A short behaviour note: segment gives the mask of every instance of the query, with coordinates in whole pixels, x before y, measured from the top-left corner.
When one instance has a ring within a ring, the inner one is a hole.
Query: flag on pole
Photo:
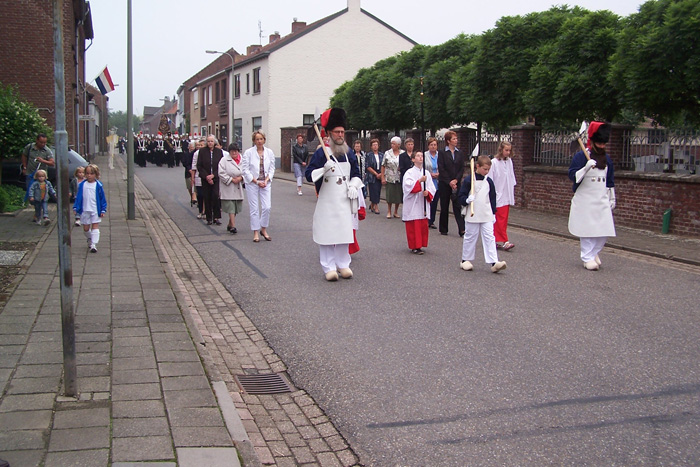
[[[109,71],[106,65],[104,69],[98,76],[95,80],[98,87],[103,96],[110,92],[115,90],[115,87],[113,83]]]

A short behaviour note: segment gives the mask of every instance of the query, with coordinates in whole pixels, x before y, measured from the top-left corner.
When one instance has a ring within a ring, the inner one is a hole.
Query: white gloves
[[[468,195],[470,196],[466,199],[466,203],[468,204],[471,204],[474,200],[475,199],[474,195]]]
[[[324,171],[327,171],[332,169],[335,165],[334,161],[333,161],[329,159],[324,165]]]
[[[348,186],[348,198],[352,200],[354,200],[358,198],[358,190],[356,187],[352,186]]]
[[[330,170],[335,167],[335,162],[329,159],[326,162],[322,168],[314,169],[312,172],[312,180],[314,183],[324,176],[326,172]]]
[[[611,210],[614,210],[616,206],[616,199],[615,192],[614,188],[608,188],[608,193],[610,205]]]
[[[583,168],[579,169],[576,173],[576,183],[581,183],[587,172],[592,168],[596,166],[596,162],[594,159],[590,159]]]

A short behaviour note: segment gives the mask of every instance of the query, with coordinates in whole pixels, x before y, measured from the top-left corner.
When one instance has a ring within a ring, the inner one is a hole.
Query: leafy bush
[[[0,212],[12,212],[25,207],[24,196],[26,191],[19,187],[11,185],[0,185]]]
[[[53,131],[39,114],[34,105],[22,99],[14,88],[10,86],[4,86],[0,82],[0,158],[7,157],[16,157],[28,143],[35,141],[37,133],[46,133],[50,143],[53,138]]]

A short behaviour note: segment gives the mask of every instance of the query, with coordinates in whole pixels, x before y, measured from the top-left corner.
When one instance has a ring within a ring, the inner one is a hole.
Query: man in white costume
[[[305,171],[307,180],[315,183],[318,197],[313,219],[313,240],[320,246],[320,262],[327,281],[337,281],[339,277],[347,279],[352,277],[353,273],[349,266],[351,261],[348,245],[354,242],[352,215],[357,212],[358,202],[358,192],[363,186],[357,158],[345,141],[345,131],[347,127],[346,112],[340,108],[331,108],[321,115],[321,124],[330,137],[330,147],[321,146],[314,154]]]
[[[599,255],[608,238],[616,236],[612,212],[616,204],[614,185],[614,171],[612,159],[606,154],[605,148],[610,136],[610,124],[602,122],[591,122],[588,130],[590,155],[579,150],[574,156],[568,172],[569,177],[573,182],[574,197],[572,198],[568,226],[571,234],[580,237],[580,255],[584,268],[588,270],[599,270],[601,263]]]

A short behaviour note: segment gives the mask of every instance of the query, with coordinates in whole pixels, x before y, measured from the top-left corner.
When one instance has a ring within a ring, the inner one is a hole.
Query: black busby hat
[[[588,131],[589,136],[589,140],[598,143],[607,143],[609,140],[611,132],[611,124],[604,122],[599,122],[595,121],[590,124]]]
[[[321,123],[322,127],[329,131],[335,128],[340,127],[347,129],[347,119],[345,110],[341,108],[331,108],[324,112],[321,117]]]

